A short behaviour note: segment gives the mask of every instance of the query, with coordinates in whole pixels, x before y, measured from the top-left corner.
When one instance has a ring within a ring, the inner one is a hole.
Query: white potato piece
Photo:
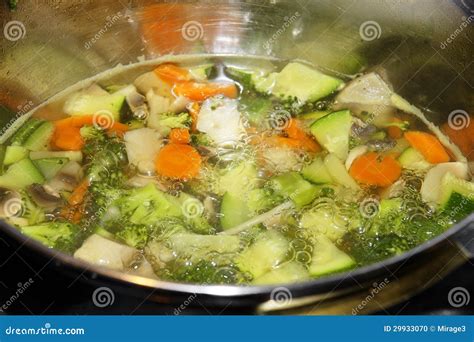
[[[155,130],[151,128],[142,128],[134,130],[128,131],[124,136],[125,145],[129,163],[137,166],[142,167],[150,163],[152,164],[161,148],[161,142],[159,133]]]
[[[241,121],[241,115],[238,109],[238,101],[233,99],[217,98],[212,98],[207,100],[203,103],[198,117],[197,128],[200,132],[207,133],[215,143],[219,145],[236,142],[240,140],[245,131]]]
[[[94,234],[87,238],[81,247],[74,253],[74,257],[86,261],[95,265],[104,266],[111,269],[123,271],[132,263],[139,253],[136,249],[113,241],[105,238],[97,234]]]

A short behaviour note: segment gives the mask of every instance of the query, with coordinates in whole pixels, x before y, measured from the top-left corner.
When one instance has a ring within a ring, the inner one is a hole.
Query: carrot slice
[[[428,133],[417,131],[410,131],[405,133],[404,137],[406,138],[410,145],[421,153],[427,161],[434,164],[439,163],[447,162],[451,159],[441,143],[435,136]]]
[[[86,178],[78,185],[72,193],[68,200],[68,203],[73,206],[80,204],[84,201],[85,196],[89,187],[89,182]]]
[[[466,157],[470,160],[474,160],[474,116],[469,116],[469,124],[465,125],[465,127],[454,127],[450,122],[443,124],[442,129],[445,134],[458,146]]]
[[[319,144],[313,139],[301,128],[301,124],[298,120],[291,118],[287,126],[284,130],[288,137],[299,141],[300,147],[310,152],[317,152],[321,150]]]
[[[351,166],[350,171],[351,176],[360,183],[368,185],[385,187],[394,183],[401,175],[401,167],[397,160],[390,156],[383,157],[374,152],[369,152],[355,159]]]
[[[169,138],[171,143],[180,144],[188,144],[190,141],[190,134],[188,129],[184,128],[175,128],[170,131]]]
[[[200,170],[201,162],[201,157],[195,148],[189,145],[170,143],[161,149],[156,159],[155,164],[156,171],[163,176],[175,179],[186,180],[194,178],[197,176]]]
[[[197,125],[198,117],[200,109],[200,104],[197,102],[192,102],[188,107],[188,111],[192,119],[191,130],[192,132],[196,132],[197,130]]]
[[[82,149],[84,145],[84,141],[80,133],[80,129],[72,127],[68,129],[57,130],[53,135],[51,142],[52,145],[55,149],[64,150],[78,151]]]
[[[75,116],[64,119],[54,121],[55,129],[51,142],[54,148],[62,150],[81,150],[85,143],[80,133],[81,127],[89,125],[100,125],[102,120],[96,120],[93,115],[82,115],[80,116]],[[104,121],[102,128],[107,130],[109,132],[114,132],[118,135],[122,136],[128,129],[127,125],[117,122]]]
[[[401,128],[397,126],[388,126],[387,131],[388,134],[390,138],[395,139],[399,139],[403,136],[403,132]],[[402,121],[402,120],[398,118],[394,118],[393,117],[392,122],[399,123],[403,122]]]
[[[60,216],[67,220],[77,224],[81,220],[85,213],[85,209],[83,205],[71,206],[67,206],[63,207],[60,211]]]
[[[175,95],[179,96],[183,96],[188,98],[194,101],[202,101],[210,97],[218,95],[223,95],[230,98],[236,98],[238,95],[238,90],[235,84],[231,83],[206,83],[194,82],[190,81],[188,82],[183,82],[175,84],[173,90]]]
[[[170,63],[166,63],[159,65],[155,70],[154,68],[154,73],[160,78],[167,83],[172,85],[173,84],[180,82],[190,81],[192,78],[189,71],[174,64]]]

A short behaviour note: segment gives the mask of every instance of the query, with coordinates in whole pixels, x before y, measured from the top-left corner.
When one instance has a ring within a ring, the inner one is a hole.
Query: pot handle
[[[467,222],[466,227],[460,230],[449,239],[454,243],[468,258],[474,258],[474,214],[472,214],[464,220]]]

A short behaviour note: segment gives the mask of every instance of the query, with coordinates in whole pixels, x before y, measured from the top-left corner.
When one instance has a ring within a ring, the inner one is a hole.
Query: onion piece
[[[347,158],[345,162],[345,166],[347,170],[349,170],[354,160],[356,159],[367,152],[368,148],[366,145],[362,145],[356,147],[350,151]]]

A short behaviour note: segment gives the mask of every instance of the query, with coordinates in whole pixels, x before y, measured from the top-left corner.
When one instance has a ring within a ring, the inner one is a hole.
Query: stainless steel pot
[[[1,51],[0,78],[0,104],[13,110],[13,114],[2,111],[0,124],[6,127],[15,119],[58,92],[75,83],[119,64],[128,64],[169,54],[196,54],[271,56],[283,59],[299,58],[339,73],[351,75],[374,67],[392,82],[396,91],[425,110],[434,122],[443,122],[449,113],[461,109],[474,114],[474,43],[474,6],[470,0],[415,0],[393,1],[385,0],[255,1],[146,1],[84,0],[70,1],[50,0],[30,2],[20,0],[16,11],[10,11],[4,3],[0,15],[4,29],[0,44]],[[91,266],[26,239],[13,228],[1,222],[0,235],[12,253],[19,253],[33,267],[49,270],[94,286],[105,285],[123,295],[157,303],[172,309],[178,307],[191,296],[196,295],[199,300],[192,302],[211,308],[226,308],[230,312],[350,313],[366,296],[374,282],[387,282],[376,302],[389,305],[426,286],[464,262],[473,252],[474,216],[471,216],[442,235],[409,252],[383,262],[342,274],[298,284],[284,284],[283,292],[293,299],[282,302],[271,300],[282,287],[199,286],[169,283],[127,275]],[[371,312],[375,307],[370,303],[357,313]],[[9,261],[0,261],[0,274],[5,274],[1,270]]]

